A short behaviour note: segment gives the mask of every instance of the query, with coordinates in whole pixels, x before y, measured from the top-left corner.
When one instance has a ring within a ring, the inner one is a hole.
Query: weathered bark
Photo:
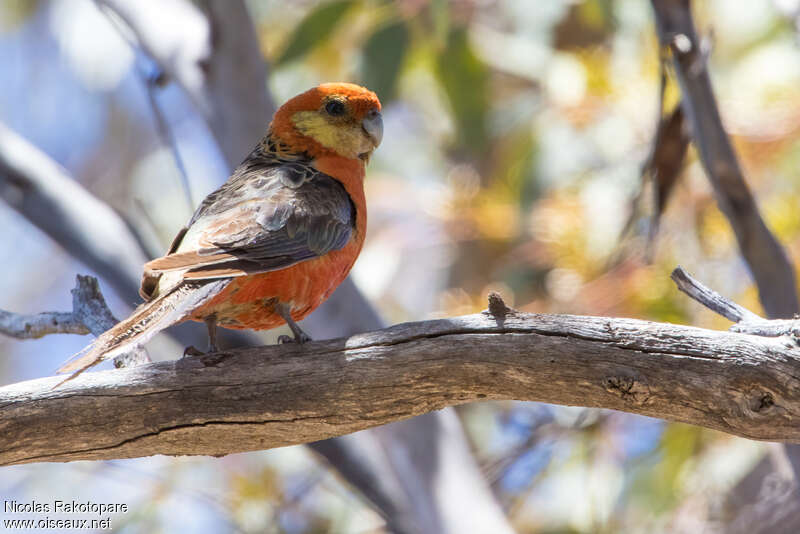
[[[221,455],[313,441],[403,419],[449,406],[481,399],[512,399],[609,408],[694,424],[753,439],[800,442],[800,348],[793,337],[771,338],[636,320],[595,317],[512,314],[501,320],[487,313],[456,318],[398,325],[381,331],[299,346],[262,347],[84,375],[52,391],[59,378],[45,378],[0,388],[0,464],[136,457],[157,454],[181,455],[188,454]]]

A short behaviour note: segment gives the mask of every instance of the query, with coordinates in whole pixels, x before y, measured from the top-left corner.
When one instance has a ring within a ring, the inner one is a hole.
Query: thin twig
[[[728,329],[733,332],[744,333],[767,337],[776,337],[789,335],[800,338],[800,319],[779,319],[771,320],[763,318],[724,297],[715,291],[707,287],[693,277],[679,265],[670,275],[680,290],[707,308],[736,323]]]
[[[681,291],[704,306],[735,323],[743,321],[765,321],[761,317],[726,298],[715,291],[707,287],[694,278],[679,265],[671,272],[671,277]]]
[[[769,318],[788,318],[799,311],[794,269],[782,246],[766,226],[746,181],[732,144],[724,129],[706,64],[707,55],[698,37],[691,12],[690,0],[651,0],[661,47],[671,50],[676,76],[681,89],[681,104],[691,127],[693,140],[707,175],[715,191],[719,207],[730,222],[742,254],[758,287],[760,300]]]
[[[143,71],[143,67],[137,68],[145,90],[152,111],[156,126],[163,143],[170,148],[175,163],[180,175],[187,207],[187,213],[192,213],[195,207],[189,177],[175,137],[172,129],[167,122],[166,118],[155,93],[157,81],[162,74],[154,75],[148,75]]]
[[[156,128],[162,143],[170,148],[177,169],[180,175],[188,213],[192,213],[194,209],[193,197],[187,171],[174,134],[168,123],[155,93],[156,87],[166,84],[167,76],[156,62],[152,60],[153,68],[147,72],[139,57],[148,57],[143,47],[133,40],[130,34],[121,27],[118,18],[114,16],[107,6],[99,5],[99,9],[121,37],[130,47],[136,59],[135,69],[142,84],[152,112]]]

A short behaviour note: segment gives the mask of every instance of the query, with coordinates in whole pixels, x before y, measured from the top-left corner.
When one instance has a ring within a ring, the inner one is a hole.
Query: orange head
[[[271,127],[272,134],[294,150],[304,151],[313,157],[337,155],[349,159],[359,158],[366,162],[374,150],[381,142],[383,130],[381,114],[381,105],[375,93],[360,86],[348,83],[327,83],[316,87],[289,100],[276,111]]]

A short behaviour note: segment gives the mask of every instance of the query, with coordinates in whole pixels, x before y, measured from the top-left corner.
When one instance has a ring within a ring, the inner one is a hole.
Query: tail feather
[[[105,360],[127,352],[149,341],[155,334],[168,327],[187,318],[192,311],[219,293],[231,281],[227,279],[208,283],[188,284],[181,284],[171,291],[150,302],[141,305],[127,318],[96,338],[94,342],[73,357],[58,369],[59,373],[74,373],[63,381],[59,385],[75,377],[87,369]]]

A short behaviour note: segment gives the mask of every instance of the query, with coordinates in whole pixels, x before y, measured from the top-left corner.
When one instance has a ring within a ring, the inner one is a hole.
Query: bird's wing
[[[185,280],[202,280],[238,276],[281,269],[344,247],[354,231],[355,207],[341,183],[308,165],[295,162],[285,162],[278,165],[240,170],[222,187],[207,197],[198,209],[173,253],[145,264],[146,275],[155,276],[168,272],[181,271]]]

